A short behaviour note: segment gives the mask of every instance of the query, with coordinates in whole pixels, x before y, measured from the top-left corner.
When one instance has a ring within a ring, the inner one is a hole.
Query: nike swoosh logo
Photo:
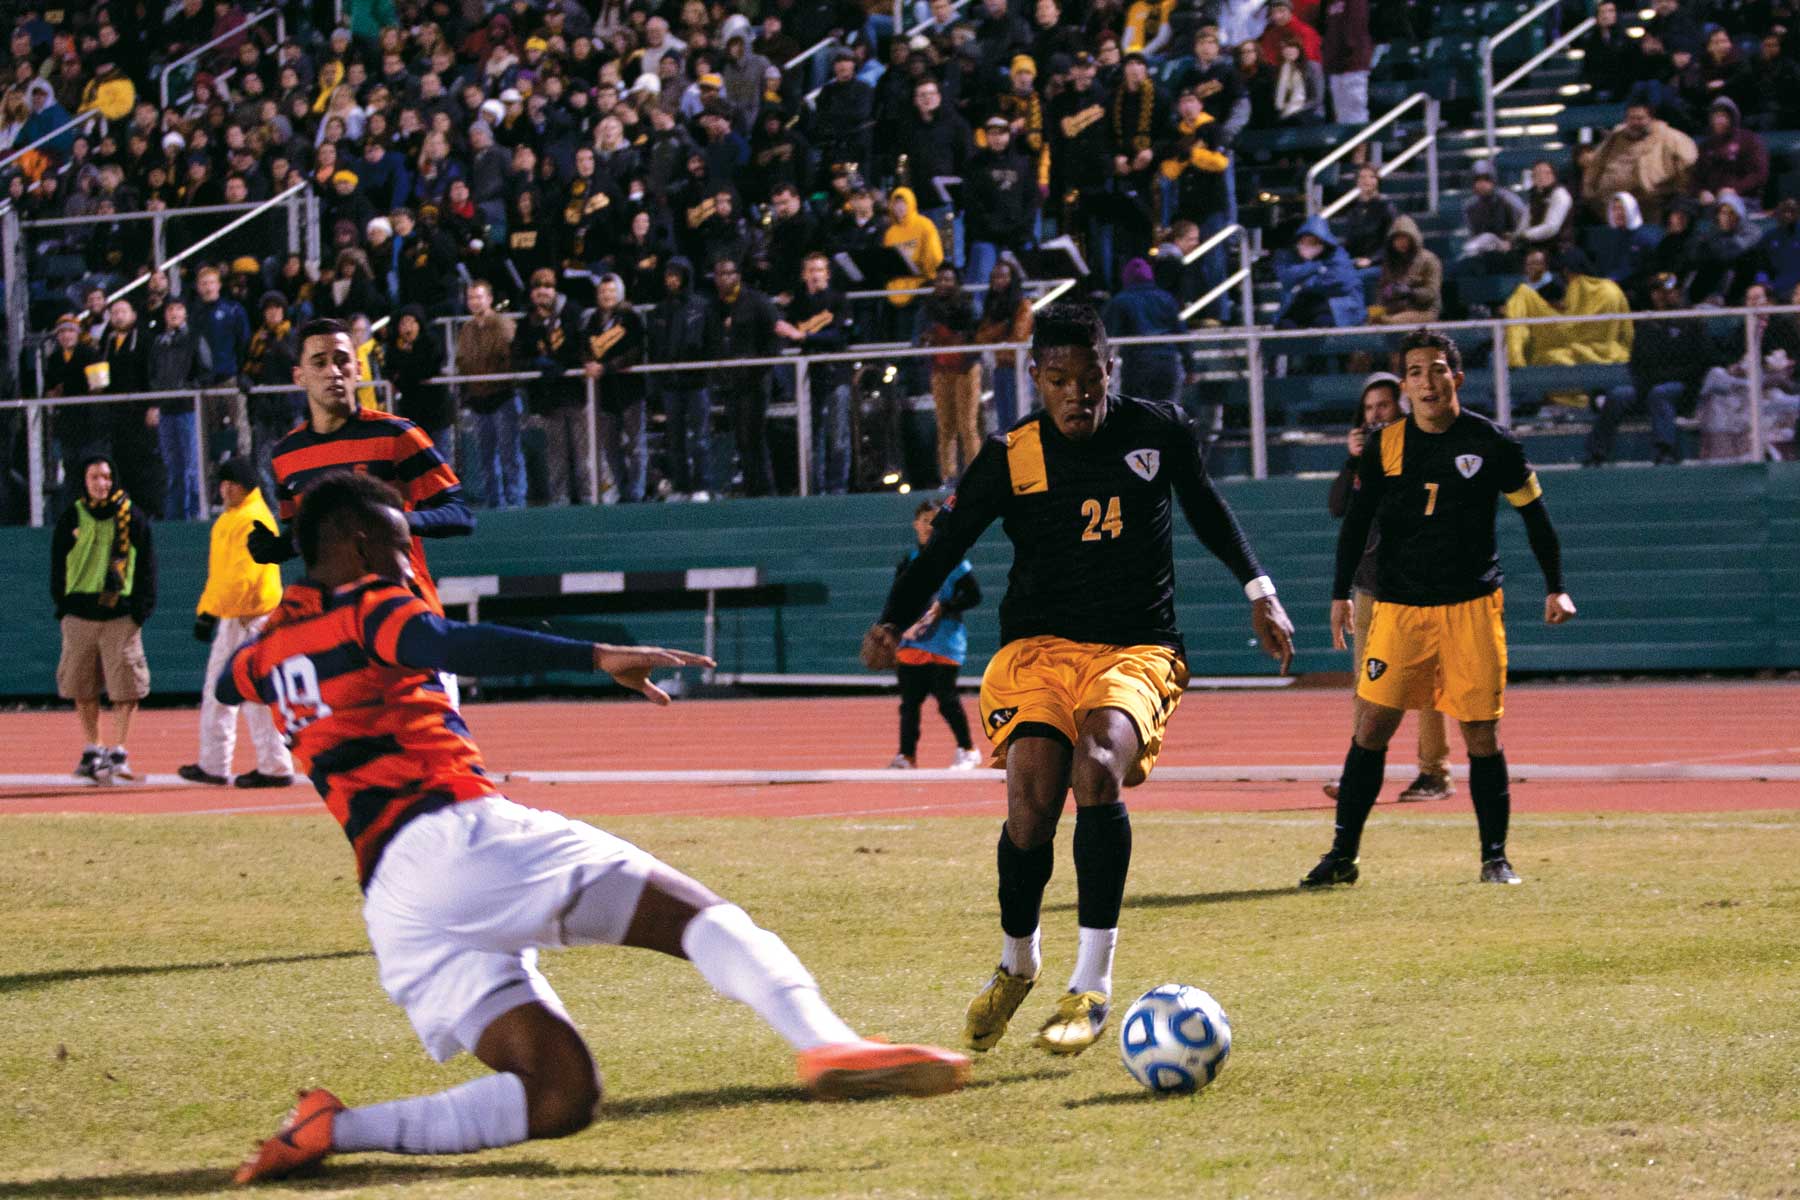
[[[297,1150],[301,1149],[293,1136],[321,1117],[326,1115],[331,1110],[325,1109],[319,1109],[309,1115],[303,1120],[279,1133],[277,1139]]]

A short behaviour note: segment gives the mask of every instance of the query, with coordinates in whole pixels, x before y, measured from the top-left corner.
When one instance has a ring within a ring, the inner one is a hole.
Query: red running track
[[[495,771],[868,768],[883,766],[894,754],[896,700],[882,697],[683,701],[668,709],[626,701],[471,704],[464,714]],[[1800,687],[1778,683],[1673,683],[1604,685],[1537,685],[1512,688],[1502,732],[1512,762],[1539,765],[1645,764],[1800,765]],[[995,779],[950,783],[848,783],[729,786],[698,784],[513,784],[508,793],[524,802],[581,814],[640,813],[705,816],[1001,815],[1004,795]],[[1336,765],[1348,737],[1349,697],[1340,691],[1190,692],[1174,719],[1159,766]],[[1800,807],[1800,784],[1772,782],[1670,781],[1623,783],[1521,782],[1513,790],[1517,811],[1715,811]],[[232,811],[302,811],[318,803],[309,787],[256,792],[211,788],[132,786],[97,789],[72,782],[67,786],[0,786],[0,812],[181,813]],[[1313,784],[1157,784],[1133,792],[1134,808],[1206,811],[1313,810],[1329,806]],[[17,712],[0,716],[0,775],[66,773],[79,755],[80,740],[72,712]],[[157,710],[140,714],[130,741],[139,774],[167,774],[196,755],[193,711]],[[920,755],[923,766],[947,765],[953,746],[941,721],[928,706]],[[1410,721],[1396,740],[1391,762],[1402,763],[1414,733]],[[1418,810],[1465,811],[1466,794]],[[248,739],[240,735],[237,770],[249,769]]]

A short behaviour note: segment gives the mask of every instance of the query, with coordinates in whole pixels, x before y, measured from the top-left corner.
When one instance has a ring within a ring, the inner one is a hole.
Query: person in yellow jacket
[[[942,242],[936,224],[920,214],[914,192],[910,188],[902,186],[893,189],[889,202],[891,223],[883,235],[883,245],[897,249],[911,260],[917,269],[917,275],[895,277],[885,285],[891,291],[901,291],[923,287],[934,278],[938,267],[944,260]],[[905,307],[914,301],[911,295],[890,296],[890,303],[897,307]]]
[[[231,780],[230,773],[236,738],[237,706],[222,705],[215,697],[215,685],[240,645],[256,636],[280,600],[282,585],[278,565],[253,562],[246,545],[254,526],[278,527],[259,489],[254,459],[234,456],[219,467],[222,511],[212,526],[207,581],[197,606],[195,638],[211,645],[202,692],[199,762],[180,766],[177,774],[192,782],[223,786],[230,782],[241,788],[285,787],[293,782],[293,761],[266,705],[251,703],[244,714],[256,749],[256,768]]]
[[[1507,328],[1508,363],[1512,367],[1627,363],[1634,337],[1629,305],[1620,287],[1610,280],[1590,274],[1587,259],[1579,248],[1564,250],[1557,265],[1557,274],[1539,290],[1522,283],[1504,304],[1503,315],[1510,319],[1595,314],[1621,314],[1617,320],[1558,324],[1512,325]]]

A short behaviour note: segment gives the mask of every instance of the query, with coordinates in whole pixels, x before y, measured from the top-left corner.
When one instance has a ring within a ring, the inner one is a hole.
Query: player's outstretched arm
[[[974,459],[933,522],[933,533],[925,546],[895,580],[879,620],[863,637],[862,660],[872,670],[891,669],[900,632],[916,622],[979,536],[999,514],[1010,487],[1005,444],[991,439]]]
[[[415,611],[402,615],[399,629],[391,633],[377,615],[373,630],[365,626],[365,640],[377,660],[410,667],[472,676],[529,673],[554,670],[603,671],[625,686],[662,705],[671,699],[648,679],[652,670],[690,666],[712,667],[714,661],[700,654],[651,646],[634,647],[599,644],[495,625],[471,625],[449,621],[429,611]]]

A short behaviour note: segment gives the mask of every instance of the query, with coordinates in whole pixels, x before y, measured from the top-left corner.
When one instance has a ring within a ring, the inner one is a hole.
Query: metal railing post
[[[1028,349],[1023,345],[1013,349],[1014,367],[1015,416],[1022,417],[1031,410],[1031,381],[1029,375]]]
[[[236,424],[236,452],[241,457],[249,457],[253,452],[253,440],[248,408],[249,398],[243,391],[235,391],[232,400],[233,417]]]
[[[17,210],[8,205],[0,222],[0,265],[5,277],[4,300],[6,311],[6,363],[0,377],[12,377],[25,350],[27,313],[29,306],[26,258]],[[42,358],[39,354],[36,360],[41,372]]]
[[[287,220],[287,248],[289,252],[302,252],[302,221],[301,204],[296,197],[285,205]]]
[[[1440,184],[1437,133],[1440,123],[1439,119],[1440,103],[1436,98],[1429,98],[1426,103],[1427,140],[1426,145],[1428,200],[1430,213],[1437,214],[1440,202]]]
[[[1505,429],[1512,426],[1512,399],[1510,393],[1510,370],[1505,324],[1496,320],[1492,326],[1492,353],[1496,422]]]
[[[303,232],[305,262],[310,272],[315,275],[319,269],[321,254],[318,203],[318,197],[308,188],[302,195],[304,199]]]
[[[1766,452],[1762,408],[1764,379],[1761,352],[1761,333],[1759,315],[1747,311],[1744,317],[1747,349],[1746,368],[1746,382],[1750,395],[1749,416],[1750,422],[1751,462],[1763,462]]]
[[[29,495],[28,499],[29,525],[40,528],[45,522],[46,475],[44,418],[48,408],[44,406],[32,406],[26,412],[28,467],[27,472]]]
[[[798,494],[803,498],[811,495],[811,479],[813,431],[811,397],[811,383],[808,361],[803,357],[795,361],[795,385]]]
[[[1261,340],[1257,331],[1253,325],[1247,333],[1247,375],[1249,402],[1252,478],[1265,479],[1268,473],[1267,420]]]
[[[1242,323],[1247,329],[1255,327],[1255,299],[1253,273],[1253,253],[1249,238],[1241,237],[1239,243],[1239,258],[1242,277],[1240,283],[1241,293]]]
[[[1497,143],[1496,97],[1494,85],[1494,37],[1483,37],[1480,42],[1482,60],[1481,67],[1481,84],[1483,103],[1483,122],[1485,146],[1490,159],[1495,155]]]
[[[588,489],[587,504],[598,505],[601,499],[600,478],[600,450],[598,434],[597,403],[597,380],[591,377],[584,377],[585,402],[584,415],[587,431]]]
[[[165,221],[164,210],[157,210],[152,219],[152,262],[160,264],[166,260],[165,227]]]
[[[198,478],[198,518],[206,521],[210,516],[207,460],[206,411],[206,391],[197,389],[195,397],[193,436],[195,459],[195,468]]]

